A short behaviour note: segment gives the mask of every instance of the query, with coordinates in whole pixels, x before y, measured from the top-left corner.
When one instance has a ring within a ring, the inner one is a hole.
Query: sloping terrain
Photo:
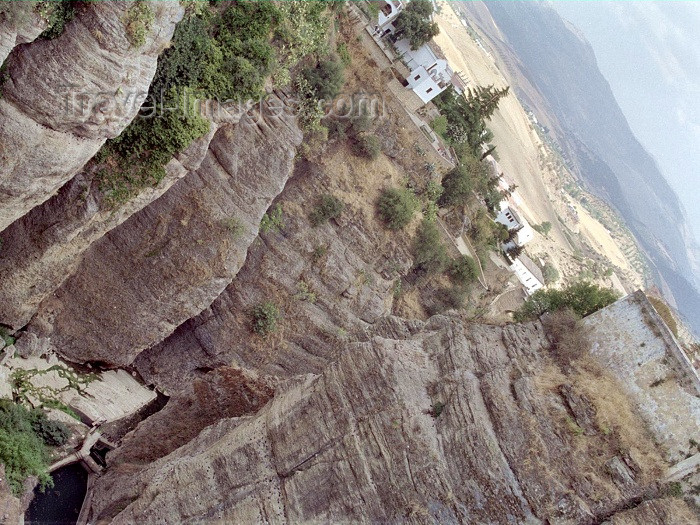
[[[487,285],[474,284],[460,312],[448,312],[453,281],[446,271],[430,276],[414,263],[421,214],[437,213],[436,202],[424,199],[430,182],[436,182],[445,163],[386,85],[395,77],[390,67],[380,71],[366,44],[371,40],[353,10],[314,4],[331,18],[322,44],[310,51],[306,39],[294,67],[313,67],[331,44],[345,60],[344,90],[377,97],[379,110],[364,126],[328,121],[331,138],[309,127],[306,113],[295,110],[294,84],[281,89],[263,77],[263,100],[244,114],[206,115],[210,130],[166,162],[163,179],[137,186],[115,205],[101,187],[100,160],[88,161],[107,138],[118,134],[136,114],[67,120],[49,112],[52,94],[43,82],[56,76],[79,77],[87,65],[104,73],[84,80],[109,89],[147,89],[156,62],[184,11],[178,2],[157,2],[143,47],[130,44],[126,13],[143,2],[83,2],[61,37],[27,43],[34,34],[15,24],[0,32],[1,46],[20,44],[8,56],[9,81],[0,110],[44,94],[32,117],[41,131],[34,142],[12,146],[17,162],[8,168],[6,212],[0,252],[0,341],[13,352],[65,357],[82,373],[117,367],[159,393],[153,405],[99,427],[116,448],[106,454],[106,469],[94,477],[83,516],[91,523],[311,522],[612,523],[688,522],[694,518],[685,500],[669,497],[663,478],[666,461],[619,385],[580,347],[576,359],[564,361],[552,351],[552,340],[543,323],[488,325],[484,314],[500,292],[504,271],[485,259]],[[377,199],[386,188],[412,188],[418,208],[403,229],[391,230],[377,211]],[[38,167],[53,145],[42,133],[55,137],[65,157],[44,182]],[[307,36],[310,2],[289,2],[289,20]],[[514,136],[530,133],[518,101],[509,101],[515,120],[500,119],[498,129],[516,128]],[[318,224],[311,219],[325,195],[338,199],[343,210]],[[0,520],[15,519],[20,507],[0,480]],[[258,331],[256,310],[267,303],[274,304],[274,330]],[[381,151],[373,158],[358,147],[362,137],[376,135]],[[508,166],[528,176],[537,172],[537,155]],[[246,4],[224,2],[205,6],[209,17]],[[546,201],[532,212],[540,221],[557,213]],[[85,54],[70,61],[72,43],[84,36]],[[446,265],[460,252],[443,237]],[[273,41],[284,33],[264,26],[263,31]],[[8,120],[2,120],[0,133],[15,136]],[[35,478],[28,478],[23,504],[27,502]],[[205,30],[192,41],[207,43]],[[33,183],[19,186],[20,175]]]
[[[253,416],[222,420],[203,431],[196,439],[134,475],[100,478],[92,502],[92,519],[123,523],[181,522],[207,520],[238,522],[370,521],[532,523],[549,520],[561,523],[598,523],[642,501],[650,501],[649,510],[640,512],[640,520],[659,512],[672,521],[692,520],[682,500],[665,499],[653,480],[660,461],[648,436],[631,445],[603,428],[606,412],[584,381],[590,373],[581,366],[564,376],[547,355],[545,334],[539,324],[501,328],[466,324],[457,317],[436,317],[422,323],[389,317],[375,326],[366,341],[343,345],[336,360],[319,376],[302,377],[277,389],[274,400]],[[626,417],[631,408],[622,399],[616,408],[619,421]],[[126,464],[121,464],[122,472],[135,471]]]
[[[689,252],[690,235],[677,197],[663,177],[654,161],[633,135],[605,79],[598,68],[592,48],[562,20],[555,10],[542,2],[464,2],[455,5],[484,36],[519,97],[531,108],[561,146],[572,170],[593,189],[619,210],[655,266],[657,280],[667,286],[682,313],[687,316],[696,329],[700,329],[694,313],[700,310],[700,295],[695,287]]]

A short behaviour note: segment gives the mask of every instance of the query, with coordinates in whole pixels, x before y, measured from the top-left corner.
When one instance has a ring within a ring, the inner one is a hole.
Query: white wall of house
[[[534,238],[534,232],[526,219],[518,214],[512,207],[508,205],[507,201],[501,201],[501,210],[497,216],[495,222],[502,224],[510,231],[520,228],[515,237],[514,244],[518,246],[523,246]]]
[[[378,26],[383,29],[389,29],[387,28],[383,27],[393,22],[398,15],[404,8],[408,0],[384,0],[384,5],[380,7],[378,15]]]
[[[531,272],[527,268],[520,260],[518,257],[513,262],[510,268],[516,275],[518,279],[525,288],[528,295],[531,295],[538,290],[544,287],[544,283],[542,282]]]

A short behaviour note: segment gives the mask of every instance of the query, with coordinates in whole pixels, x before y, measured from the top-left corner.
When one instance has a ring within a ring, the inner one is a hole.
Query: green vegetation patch
[[[47,471],[50,459],[49,446],[59,446],[64,444],[70,435],[69,429],[62,423],[48,419],[42,410],[36,409],[30,410],[19,404],[6,400],[0,400],[0,462],[4,464],[6,477],[13,494],[20,495],[22,491],[22,484],[27,477],[34,475],[38,478],[41,490],[54,485]]]
[[[138,48],[144,45],[146,41],[146,37],[152,26],[155,18],[153,10],[147,1],[143,0],[139,0],[132,5],[128,10],[123,20],[125,27],[127,37],[131,45]]]
[[[310,222],[314,227],[319,226],[325,223],[329,220],[339,217],[344,208],[344,204],[341,200],[334,196],[329,194],[321,195],[309,216]]]
[[[199,100],[211,98],[226,100],[244,101],[262,96],[265,79],[273,70],[275,63],[275,51],[271,40],[280,15],[274,2],[241,1],[232,3],[222,11],[207,7],[191,10],[176,28],[171,45],[161,56],[148,96],[139,115],[119,137],[108,142],[97,157],[100,162],[98,173],[101,188],[109,205],[117,206],[127,201],[143,188],[157,185],[165,176],[165,166],[175,154],[209,131],[209,122],[200,115]],[[125,22],[132,44],[138,46],[141,41],[142,28],[148,26],[147,2],[139,2],[131,8]]]
[[[579,317],[585,317],[613,303],[619,298],[619,294],[613,289],[600,287],[588,282],[580,282],[568,286],[562,290],[539,290],[534,293],[515,314],[515,321],[533,320],[548,312],[553,312],[569,308]]]
[[[406,226],[412,219],[419,206],[419,202],[413,193],[409,190],[405,188],[390,188],[383,190],[377,202],[377,206],[379,214],[389,229],[395,230],[399,230]]]
[[[252,316],[253,320],[252,327],[252,331],[262,336],[264,336],[276,331],[278,321],[280,317],[280,313],[276,304],[271,301],[266,301],[254,307],[252,311]]]

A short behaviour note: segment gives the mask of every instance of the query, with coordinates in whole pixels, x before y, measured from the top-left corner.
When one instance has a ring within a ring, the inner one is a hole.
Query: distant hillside
[[[637,237],[655,269],[655,276],[662,289],[671,294],[681,312],[693,323],[696,331],[700,331],[700,319],[694,319],[694,313],[700,310],[700,295],[693,285],[693,270],[689,254],[690,237],[682,208],[677,197],[662,175],[653,159],[636,139],[615,99],[607,81],[599,70],[593,50],[578,31],[565,21],[546,2],[462,2],[453,4],[486,36],[520,99],[531,108],[561,146],[571,168],[589,187],[616,207]]]

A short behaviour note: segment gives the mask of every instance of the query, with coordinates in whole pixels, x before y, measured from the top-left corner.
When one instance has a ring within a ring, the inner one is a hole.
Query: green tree
[[[393,230],[399,230],[406,226],[412,219],[419,206],[418,201],[413,193],[407,189],[403,188],[390,188],[383,190],[377,202],[378,211],[381,217],[389,228]]]
[[[544,222],[538,225],[534,225],[533,228],[536,231],[546,236],[551,232],[552,226],[551,222],[547,221]]]
[[[414,242],[414,267],[427,273],[434,274],[443,271],[448,263],[449,259],[445,245],[444,245],[436,222],[423,219],[419,227]]]
[[[562,290],[539,290],[533,294],[515,314],[515,320],[520,321],[535,319],[547,312],[553,312],[569,307],[578,317],[584,317],[614,302],[619,298],[619,294],[613,289],[600,287],[586,281],[573,284]]]
[[[333,59],[319,61],[316,67],[303,70],[302,74],[313,90],[317,99],[333,99],[340,91],[344,83],[344,67],[341,61]]]
[[[29,410],[22,405],[3,399],[0,403],[0,463],[5,464],[5,473],[9,484],[15,496],[21,493],[23,481],[29,476],[34,475],[38,477],[42,489],[48,486],[52,486],[52,480],[47,471],[49,459],[49,450],[46,445],[55,446],[65,443],[70,434],[68,428],[62,423],[48,419],[43,411],[36,409]]]
[[[481,185],[481,180],[487,176],[486,167],[481,161],[471,155],[467,155],[462,158],[457,166],[445,175],[442,183],[444,190],[438,202],[442,206],[456,206],[465,204],[476,188]]]
[[[433,12],[433,6],[431,0],[412,0],[406,7],[397,17],[394,24],[396,28],[396,38],[408,38],[412,49],[416,50],[439,34],[439,26],[430,20]]]
[[[462,255],[462,256],[454,260],[449,271],[449,275],[455,284],[464,285],[472,283],[477,279],[479,272],[478,266],[475,260],[471,257],[467,255]]]
[[[508,94],[509,88],[497,89],[492,86],[480,86],[469,90],[464,97],[460,95],[451,87],[442,92],[435,100],[442,114],[446,117],[448,122],[447,133],[447,139],[458,151],[463,148],[476,157],[480,157],[482,144],[489,143],[494,136],[486,126],[486,120],[490,118],[497,107],[500,99]]]

